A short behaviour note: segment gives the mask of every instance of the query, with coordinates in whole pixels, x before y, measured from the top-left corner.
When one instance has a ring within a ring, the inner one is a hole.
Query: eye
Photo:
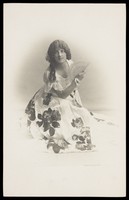
[[[60,52],[63,53],[64,53],[64,49],[61,49]]]

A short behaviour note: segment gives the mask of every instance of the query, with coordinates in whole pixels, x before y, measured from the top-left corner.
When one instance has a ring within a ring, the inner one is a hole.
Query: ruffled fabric
[[[56,73],[56,80],[53,84],[49,82],[49,70],[48,68],[44,74],[44,84],[42,88],[40,88],[30,101],[27,106],[25,110],[26,116],[26,126],[28,130],[28,133],[32,135],[34,139],[39,139],[43,140],[44,144],[46,145],[46,149],[50,149],[56,153],[63,151],[69,150],[71,149],[77,151],[91,151],[96,146],[92,142],[92,131],[91,133],[92,127],[91,122],[93,118],[91,114],[87,109],[83,107],[79,93],[77,88],[65,99],[60,98],[54,94],[50,92],[52,87],[53,89],[61,91],[65,89],[71,82],[71,77],[65,78]],[[69,68],[73,62],[68,60]]]

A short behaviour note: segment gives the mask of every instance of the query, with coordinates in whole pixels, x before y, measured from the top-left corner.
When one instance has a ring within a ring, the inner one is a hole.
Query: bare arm
[[[61,91],[57,90],[56,91],[53,87],[51,90],[52,93],[57,95],[59,98],[63,98],[64,99],[68,97],[76,87],[76,84],[74,80],[73,80],[69,86],[65,89]]]
[[[77,86],[75,82],[75,80],[73,80],[69,86],[65,89],[61,91],[57,90],[56,91],[53,87],[51,90],[52,93],[57,95],[59,98],[63,98],[64,99],[68,97],[73,91]],[[86,73],[81,73],[75,77],[77,78],[81,81],[84,77],[84,74]]]

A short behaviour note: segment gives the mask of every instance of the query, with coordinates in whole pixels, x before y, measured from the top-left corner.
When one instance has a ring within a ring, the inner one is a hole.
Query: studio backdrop
[[[86,75],[79,88],[80,93],[83,104],[91,111],[104,111],[104,112],[117,109],[123,109],[125,93],[125,40],[126,34],[125,5],[116,4],[35,4],[24,4],[5,4],[4,9],[4,54],[5,100],[6,105],[11,103],[11,107],[17,105],[24,109],[28,103],[28,102],[34,94],[43,85],[43,73],[49,64],[45,59],[48,48],[52,41],[58,39],[64,40],[70,47],[73,61],[83,61],[90,62],[89,68],[87,68]]]

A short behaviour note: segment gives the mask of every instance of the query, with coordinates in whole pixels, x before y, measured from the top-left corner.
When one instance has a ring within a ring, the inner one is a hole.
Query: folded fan
[[[86,62],[78,61],[80,62],[76,62],[72,64],[71,69],[71,77],[74,78],[76,77],[74,76],[76,76],[82,72],[84,72],[88,66],[90,64],[88,63],[84,63]]]

